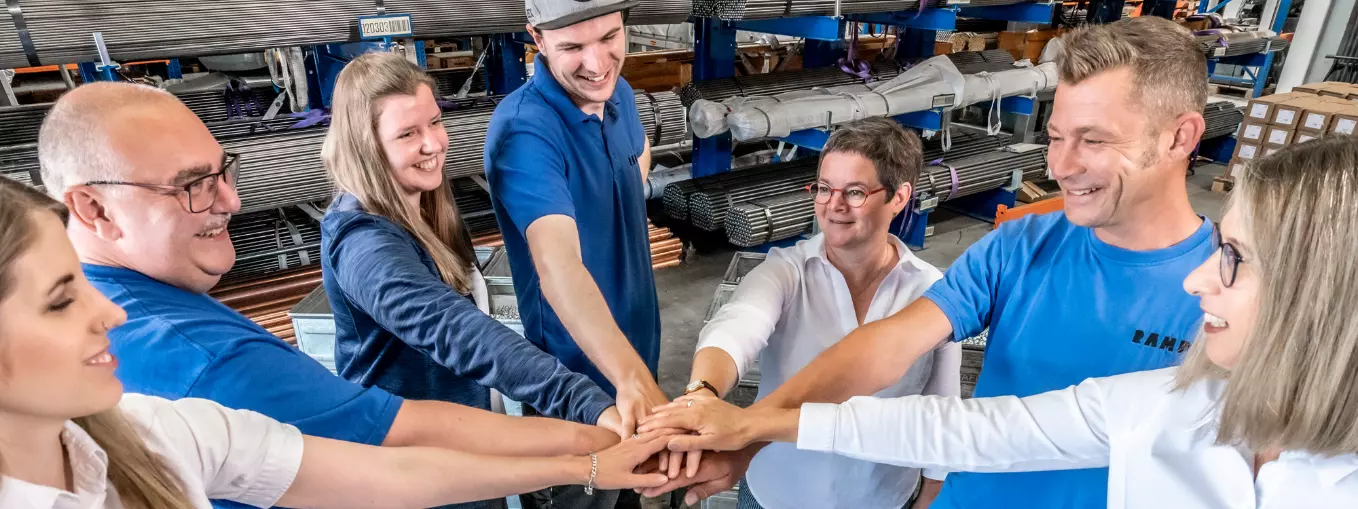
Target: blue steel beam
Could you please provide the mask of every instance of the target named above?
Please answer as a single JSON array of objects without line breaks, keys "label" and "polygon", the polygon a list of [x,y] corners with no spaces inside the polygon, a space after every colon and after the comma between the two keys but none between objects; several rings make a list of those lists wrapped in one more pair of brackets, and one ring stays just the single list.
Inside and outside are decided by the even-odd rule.
[{"label": "blue steel beam", "polygon": [[1052,23],[1055,10],[1053,4],[1030,3],[1022,3],[1013,5],[968,7],[962,7],[958,15],[964,17],[1017,22],[1047,24]]},{"label": "blue steel beam", "polygon": [[793,132],[779,140],[799,147],[817,151],[820,151],[828,140],[829,132],[821,129],[812,128]]},{"label": "blue steel beam", "polygon": [[[736,47],[735,40],[736,30],[729,23],[710,18],[694,18],[695,50],[695,57],[693,65],[693,80],[698,81],[733,77]],[[717,136],[693,139],[693,150],[692,173],[693,177],[701,177],[731,171],[732,143],[730,133]]]},{"label": "blue steel beam", "polygon": [[789,36],[821,41],[837,41],[842,40],[844,31],[844,21],[833,17],[825,16],[808,16],[801,17],[734,21],[729,24],[736,29],[754,32]]}]

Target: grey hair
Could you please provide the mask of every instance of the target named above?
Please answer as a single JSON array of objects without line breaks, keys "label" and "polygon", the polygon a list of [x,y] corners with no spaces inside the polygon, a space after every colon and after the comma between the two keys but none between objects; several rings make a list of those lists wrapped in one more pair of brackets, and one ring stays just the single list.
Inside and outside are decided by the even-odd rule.
[{"label": "grey hair", "polygon": [[821,151],[821,159],[832,153],[848,153],[860,155],[872,163],[877,173],[880,184],[889,191],[886,195],[887,202],[893,199],[894,193],[906,184],[914,185],[923,166],[922,153],[922,143],[914,132],[904,128],[896,121],[880,117],[869,117],[843,125],[832,133]]},{"label": "grey hair", "polygon": [[1248,333],[1235,366],[1228,370],[1215,366],[1205,354],[1205,341],[1196,341],[1177,376],[1177,387],[1184,388],[1203,379],[1223,379],[1227,381],[1221,400],[1218,444],[1242,444],[1257,450],[1276,447],[1327,456],[1358,453],[1358,324],[1352,317],[1358,305],[1358,200],[1358,138],[1331,136],[1281,150],[1248,166],[1240,178],[1229,205],[1241,213],[1243,227],[1251,234],[1254,259],[1245,261],[1260,279],[1255,326]]},{"label": "grey hair", "polygon": [[123,109],[145,107],[156,102],[179,101],[174,95],[154,87],[125,83],[108,82],[84,85],[62,97],[49,111],[41,127],[38,144],[38,152],[42,182],[48,195],[60,201],[69,187],[85,182],[100,180],[118,180],[126,171],[125,160],[115,154],[109,145],[105,123]]}]

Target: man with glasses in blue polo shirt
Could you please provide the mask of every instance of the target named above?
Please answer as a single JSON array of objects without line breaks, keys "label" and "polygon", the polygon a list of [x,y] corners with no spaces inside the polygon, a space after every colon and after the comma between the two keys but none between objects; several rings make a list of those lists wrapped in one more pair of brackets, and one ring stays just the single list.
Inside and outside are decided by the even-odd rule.
[{"label": "man with glasses in blue polo shirt", "polygon": [[526,0],[527,29],[538,46],[533,78],[498,104],[487,133],[485,163],[494,209],[505,240],[527,339],[558,358],[567,368],[587,375],[606,391],[615,392],[624,427],[629,434],[638,420],[668,401],[656,382],[660,332],[659,313],[651,261],[642,184],[649,165],[649,147],[636,108],[633,90],[620,76],[627,47],[624,13],[641,2],[633,0]]}]

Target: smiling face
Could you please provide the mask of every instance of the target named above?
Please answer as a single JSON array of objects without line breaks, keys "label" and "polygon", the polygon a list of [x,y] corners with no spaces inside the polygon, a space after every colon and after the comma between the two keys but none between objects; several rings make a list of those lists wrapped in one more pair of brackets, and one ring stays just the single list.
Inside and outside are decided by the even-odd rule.
[{"label": "smiling face", "polygon": [[587,113],[598,114],[604,103],[613,95],[626,53],[627,35],[624,29],[622,13],[611,13],[555,30],[536,31],[529,25],[529,30],[543,55],[547,56],[547,63],[552,75],[578,106]]},{"label": "smiling face", "polygon": [[[1213,364],[1229,370],[1236,365],[1249,333],[1255,326],[1261,282],[1252,236],[1244,224],[1240,206],[1232,206],[1223,217],[1219,233],[1226,246],[1217,250],[1210,258],[1189,275],[1184,284],[1186,291],[1200,298],[1204,319],[1203,328],[1206,354]],[[1225,284],[1233,271],[1235,276],[1229,287]]]},{"label": "smiling face", "polygon": [[1168,143],[1162,143],[1163,130],[1151,124],[1152,120],[1134,98],[1134,75],[1129,68],[1121,67],[1095,74],[1077,83],[1062,82],[1056,92],[1052,116],[1048,125],[1051,142],[1048,155],[1052,179],[1058,180],[1063,192],[1066,217],[1075,224],[1093,228],[1116,226],[1140,217],[1142,211],[1155,208],[1160,199],[1161,181],[1168,172],[1160,164],[1167,154]]},{"label": "smiling face", "polygon": [[[102,240],[116,243],[120,259],[127,267],[160,281],[192,291],[206,292],[235,264],[235,250],[226,229],[232,215],[240,211],[241,204],[235,188],[219,179],[212,206],[201,212],[191,213],[183,195],[127,186],[81,186],[69,197],[73,210],[96,229]],[[165,101],[145,108],[125,108],[118,120],[107,122],[109,148],[115,158],[121,156],[124,170],[118,178],[123,181],[149,184],[182,186],[208,174],[221,171],[226,160],[224,151],[202,122],[188,108],[177,102]]]},{"label": "smiling face", "polygon": [[873,192],[883,189],[876,169],[871,161],[859,154],[850,152],[828,152],[823,157],[820,164],[818,184],[852,193],[861,193],[867,195],[860,207],[853,207],[848,204],[844,192],[832,192],[828,203],[815,203],[815,215],[828,247],[846,249],[864,245],[881,240],[888,232],[891,220],[903,209],[911,191],[909,184],[903,185],[901,190]]},{"label": "smiling face", "polygon": [[121,398],[123,387],[114,374],[117,363],[108,350],[107,330],[124,322],[126,318],[124,311],[101,294],[83,276],[78,258],[57,215],[47,211],[30,212],[30,226],[33,230],[27,248],[4,271],[7,275],[6,295],[0,296],[0,412],[48,419],[63,420],[95,414],[114,407]]},{"label": "smiling face", "polygon": [[443,171],[449,140],[442,121],[442,113],[429,87],[421,84],[414,95],[397,94],[381,98],[376,103],[379,113],[377,124],[377,135],[399,190],[417,204],[420,193],[435,190],[442,184],[444,177]]}]

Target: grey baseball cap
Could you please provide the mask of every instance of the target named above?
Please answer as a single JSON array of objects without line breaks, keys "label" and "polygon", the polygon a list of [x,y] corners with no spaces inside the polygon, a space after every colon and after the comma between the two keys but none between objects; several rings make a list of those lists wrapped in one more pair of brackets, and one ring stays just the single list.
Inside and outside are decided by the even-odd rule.
[{"label": "grey baseball cap", "polygon": [[565,27],[597,17],[634,8],[641,4],[641,0],[525,0],[525,5],[528,23],[541,30],[553,30]]}]

